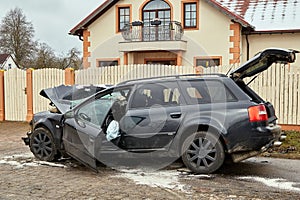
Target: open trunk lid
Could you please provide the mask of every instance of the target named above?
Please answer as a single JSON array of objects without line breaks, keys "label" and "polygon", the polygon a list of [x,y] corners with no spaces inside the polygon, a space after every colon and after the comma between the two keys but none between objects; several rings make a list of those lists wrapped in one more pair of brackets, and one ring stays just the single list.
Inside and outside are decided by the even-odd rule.
[{"label": "open trunk lid", "polygon": [[298,53],[298,51],[294,50],[275,48],[269,48],[257,54],[252,58],[235,70],[230,73],[230,77],[235,81],[241,80],[247,77],[250,77],[262,72],[267,69],[274,63],[282,63],[284,64],[291,63],[295,62],[296,58],[296,53]]},{"label": "open trunk lid", "polygon": [[281,63],[286,64],[295,62],[296,58],[296,54],[299,51],[293,50],[284,49],[276,48],[269,48],[259,53],[231,73],[230,76],[244,92],[248,94],[252,99],[254,101],[259,104],[259,103],[263,103],[265,105],[268,116],[268,123],[276,123],[277,118],[275,114],[275,109],[271,103],[264,100],[244,82],[243,78],[254,76],[263,71],[267,69],[274,63]]}]

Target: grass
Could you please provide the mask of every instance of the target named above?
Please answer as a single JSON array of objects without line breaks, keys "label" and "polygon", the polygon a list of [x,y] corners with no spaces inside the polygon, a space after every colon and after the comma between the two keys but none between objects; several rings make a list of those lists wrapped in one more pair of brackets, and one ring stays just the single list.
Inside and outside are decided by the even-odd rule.
[{"label": "grass", "polygon": [[294,131],[286,131],[287,137],[285,141],[283,141],[282,145],[279,147],[273,147],[273,148],[269,150],[267,154],[269,154],[268,156],[284,158],[296,159],[300,159],[300,132]]}]

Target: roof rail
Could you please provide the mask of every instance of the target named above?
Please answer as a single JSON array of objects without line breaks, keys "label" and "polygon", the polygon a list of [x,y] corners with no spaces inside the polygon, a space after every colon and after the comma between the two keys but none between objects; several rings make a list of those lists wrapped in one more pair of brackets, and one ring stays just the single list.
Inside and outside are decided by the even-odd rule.
[{"label": "roof rail", "polygon": [[188,74],[176,75],[160,76],[144,78],[134,79],[129,80],[118,83],[117,85],[127,84],[127,83],[140,81],[143,80],[161,79],[169,78],[173,78],[177,79],[185,77],[192,77],[190,76],[199,77],[211,76],[222,77],[227,77],[226,75],[217,73],[214,73],[210,74]]}]

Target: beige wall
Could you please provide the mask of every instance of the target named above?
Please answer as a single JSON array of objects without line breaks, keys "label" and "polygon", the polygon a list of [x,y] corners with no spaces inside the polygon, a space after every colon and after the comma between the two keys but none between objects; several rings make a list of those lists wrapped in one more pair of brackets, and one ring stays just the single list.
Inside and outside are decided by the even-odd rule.
[{"label": "beige wall", "polygon": [[232,47],[232,43],[229,41],[229,37],[234,34],[230,30],[230,26],[231,22],[230,19],[206,3],[200,0],[200,17],[199,30],[191,31],[185,31],[184,35],[184,39],[188,41],[188,51],[183,54],[184,58],[184,65],[188,64],[192,61],[193,63],[193,57],[198,56],[222,56],[222,65],[228,65],[229,61],[232,57],[229,53],[229,48]]},{"label": "beige wall", "polygon": [[[254,35],[250,35],[248,36],[249,40],[249,44],[250,50],[249,52],[250,58],[254,56],[257,53],[265,49],[266,48],[274,47],[291,49],[300,50],[300,33],[287,33],[283,34],[268,34]],[[244,35],[243,38],[243,47],[244,45],[243,52],[242,61],[244,62],[247,60],[246,55],[247,57],[246,39]],[[298,58],[295,63],[290,66],[300,66],[300,56],[298,53]]]},{"label": "beige wall", "polygon": [[[210,6],[205,1],[200,0],[198,5],[200,9],[199,16],[199,30],[185,30],[183,40],[187,41],[187,51],[182,53],[182,64],[188,66],[194,66],[194,57],[205,56],[222,56],[222,65],[229,65],[229,60],[233,58],[228,49],[233,46],[231,42],[229,42],[229,37],[234,34],[230,29],[231,20],[223,14]],[[141,20],[140,9],[144,2],[148,2],[147,0],[143,1],[129,0],[121,0],[92,24],[88,28],[91,34],[89,40],[91,44],[88,51],[92,53],[89,59],[92,67],[96,67],[96,59],[111,58],[120,58],[121,65],[123,62],[123,53],[119,51],[118,46],[119,42],[124,41],[120,33],[116,33],[116,6],[131,4],[132,12],[132,21]],[[172,3],[173,13],[173,20],[181,22],[182,14],[181,15],[182,5],[180,0],[168,0]],[[129,57],[129,64],[135,60]]]}]

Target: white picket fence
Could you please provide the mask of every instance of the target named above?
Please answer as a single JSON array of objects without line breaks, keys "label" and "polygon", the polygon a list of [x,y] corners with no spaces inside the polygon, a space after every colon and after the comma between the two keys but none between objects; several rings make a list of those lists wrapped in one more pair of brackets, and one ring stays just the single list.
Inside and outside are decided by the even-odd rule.
[{"label": "white picket fence", "polygon": [[75,84],[110,84],[114,85],[123,81],[135,79],[140,78],[144,78],[160,76],[165,75],[188,74],[196,73],[194,67],[175,66],[153,65],[127,65],[123,66],[113,66],[97,68],[90,68],[82,70],[75,71]]},{"label": "white picket fence", "polygon": [[49,88],[63,84],[65,79],[64,74],[64,70],[51,68],[52,69],[47,69],[33,70],[32,77],[33,75],[33,109],[34,113],[47,110],[49,109],[49,100],[39,95],[39,94],[42,89]]},{"label": "white picket fence", "polygon": [[[271,102],[274,106],[278,117],[281,124],[287,124],[300,125],[300,69],[296,68],[292,68],[287,65],[280,65],[278,64],[271,67],[256,78],[249,86],[260,95],[264,99]],[[127,66],[106,67],[98,68],[91,68],[83,70],[79,70],[75,71],[75,84],[114,84],[131,79],[142,78],[165,75],[186,74],[196,73],[194,67],[174,66],[142,65],[129,65]],[[5,73],[5,102],[6,120],[19,121],[24,121],[26,116],[26,96],[24,90],[26,86],[26,72],[19,70],[10,70]],[[64,83],[64,71],[56,69],[33,70],[33,107],[34,113],[48,109],[49,101],[39,95],[40,90],[51,87],[60,85]],[[221,73],[225,74],[230,70],[231,66],[219,66],[202,69],[205,74],[216,73]],[[245,81],[250,81],[250,78]]]},{"label": "white picket fence", "polygon": [[27,105],[26,96],[25,92],[26,84],[26,71],[24,71],[17,69],[12,69],[5,72],[4,81],[5,89],[4,87],[5,95],[5,119],[9,121],[25,121],[26,119],[27,109],[26,111]]}]

